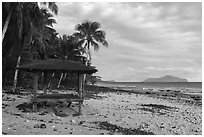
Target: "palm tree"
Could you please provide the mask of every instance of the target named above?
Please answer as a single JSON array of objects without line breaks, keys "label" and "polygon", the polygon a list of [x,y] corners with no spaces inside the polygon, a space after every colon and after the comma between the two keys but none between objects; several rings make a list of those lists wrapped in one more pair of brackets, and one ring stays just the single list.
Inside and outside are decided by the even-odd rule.
[{"label": "palm tree", "polygon": [[75,29],[77,32],[73,34],[79,38],[79,42],[82,44],[84,49],[85,49],[85,53],[87,57],[86,64],[86,66],[88,62],[91,62],[91,59],[90,46],[93,46],[95,51],[99,49],[99,43],[100,43],[105,46],[108,47],[108,43],[105,38],[106,34],[105,35],[105,31],[101,30],[100,27],[101,27],[100,23],[99,23],[95,21],[86,21],[80,24],[76,25]]},{"label": "palm tree", "polygon": [[[99,44],[100,42],[103,46],[108,47],[108,43],[105,38],[106,34],[105,35],[105,31],[101,30],[100,27],[101,27],[100,23],[99,23],[95,21],[86,21],[82,23],[75,26],[75,29],[77,32],[73,34],[80,39],[79,40],[79,41],[82,45],[82,49],[83,47],[86,56],[85,65],[90,65],[91,61],[91,57],[90,46],[93,46],[95,51],[99,49]],[[83,84],[85,84],[86,75],[84,74],[83,80]]]},{"label": "palm tree", "polygon": [[[32,61],[38,59],[38,57],[36,56],[40,55],[40,59],[46,59],[47,57],[46,53],[48,52],[46,50],[50,48],[48,47],[52,46],[52,44],[50,45],[50,41],[52,41],[56,40],[56,30],[52,28],[54,23],[56,23],[56,20],[54,19],[52,14],[47,11],[49,10],[42,8],[44,9],[40,9],[41,13],[41,15],[39,15],[39,20],[41,21],[40,23],[40,27],[35,29],[34,28],[33,34],[31,47],[32,49],[32,53],[34,53],[36,54],[33,54]],[[43,82],[44,73],[42,71],[42,78],[41,82]],[[36,52],[33,52],[34,51]]]},{"label": "palm tree", "polygon": [[[13,50],[16,55],[18,59],[17,60],[17,64],[19,64],[21,51],[22,51],[24,45],[30,45],[33,40],[33,36],[37,31],[39,35],[40,30],[42,30],[43,18],[39,17],[42,16],[42,12],[36,2],[13,2],[11,3],[3,3],[3,15],[5,19],[3,20],[4,24],[4,26],[2,22],[3,28],[2,38],[3,62],[3,71],[5,71],[5,68],[8,55],[12,54]],[[6,32],[8,33],[6,39],[7,40],[4,40],[6,35],[5,36]],[[18,39],[14,39],[10,40],[11,37],[16,38],[16,35]],[[52,11],[54,11],[55,6],[52,6]],[[57,10],[55,10],[55,13],[57,13]],[[42,39],[42,35],[40,38]],[[13,35],[15,36],[10,36]],[[16,43],[18,44],[13,44]]]},{"label": "palm tree", "polygon": [[49,48],[49,41],[52,41],[53,39],[52,35],[56,33],[56,30],[52,28],[54,23],[56,23],[55,19],[53,19],[53,15],[50,13],[45,9],[40,9],[41,13],[39,17],[40,22],[40,26],[38,28],[34,28],[33,30],[32,41],[31,48],[35,48],[40,56],[40,59],[45,59],[46,49]]},{"label": "palm tree", "polygon": [[[61,57],[64,59],[76,61],[79,61],[79,58],[78,58],[81,54],[79,47],[80,46],[79,44],[81,43],[78,43],[78,39],[73,35],[67,36],[68,35],[63,35],[60,41],[61,49],[61,51],[60,55],[64,57]],[[60,78],[60,79],[58,83],[58,87],[57,85],[58,89],[61,83],[62,79],[65,79],[67,75],[67,73],[63,74],[62,72]]]},{"label": "palm tree", "polygon": [[15,2],[3,2],[2,5],[3,6],[3,10],[5,10],[7,14],[7,16],[4,22],[2,34],[2,42],[4,39],[4,37],[7,31],[12,15],[14,16],[12,17],[17,17],[18,27],[21,26],[22,22],[21,23],[22,19],[22,15],[21,17],[22,13],[22,3],[18,2],[17,3]]},{"label": "palm tree", "polygon": [[[11,17],[12,17],[12,14],[14,14],[13,16],[16,17],[17,17],[17,23],[18,21],[17,27],[22,27],[23,10],[23,8],[27,8],[32,7],[34,11],[38,6],[38,3],[34,2],[3,2],[3,7],[7,13],[7,16],[3,26],[2,37],[2,42],[4,39],[4,37],[7,31],[10,21]],[[53,13],[57,15],[58,13],[58,8],[56,4],[54,3],[56,2],[41,2],[42,6],[43,5],[49,6],[48,7]],[[22,28],[19,28],[19,34],[22,30]],[[32,9],[27,9],[28,13],[29,11],[30,10]]]}]

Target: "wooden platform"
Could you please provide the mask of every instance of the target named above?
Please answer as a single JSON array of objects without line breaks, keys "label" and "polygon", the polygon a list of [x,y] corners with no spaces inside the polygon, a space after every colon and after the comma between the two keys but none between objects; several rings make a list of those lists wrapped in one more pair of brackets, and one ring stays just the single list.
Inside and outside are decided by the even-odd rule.
[{"label": "wooden platform", "polygon": [[71,94],[43,94],[45,95],[40,95],[35,98],[35,100],[33,100],[34,102],[47,101],[53,100],[58,101],[64,101],[64,100],[72,102],[83,102],[83,98],[81,98],[77,95]]}]

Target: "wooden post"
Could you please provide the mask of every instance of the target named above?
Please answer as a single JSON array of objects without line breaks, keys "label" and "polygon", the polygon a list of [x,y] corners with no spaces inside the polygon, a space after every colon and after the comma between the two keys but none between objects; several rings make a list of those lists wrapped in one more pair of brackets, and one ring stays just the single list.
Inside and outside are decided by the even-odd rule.
[{"label": "wooden post", "polygon": [[36,73],[34,73],[34,83],[33,96],[33,111],[36,112],[37,110],[37,104],[36,99],[37,95],[38,83],[38,74]]},{"label": "wooden post", "polygon": [[[82,79],[82,75],[80,74],[78,74],[78,86],[79,96],[81,100],[83,97],[82,92],[83,92],[82,89],[83,89],[82,84],[83,80]],[[82,113],[82,106],[83,102],[81,101],[79,103],[79,115],[83,114]]]},{"label": "wooden post", "polygon": [[47,94],[47,71],[44,71],[44,75],[43,84],[43,88],[44,94]]}]

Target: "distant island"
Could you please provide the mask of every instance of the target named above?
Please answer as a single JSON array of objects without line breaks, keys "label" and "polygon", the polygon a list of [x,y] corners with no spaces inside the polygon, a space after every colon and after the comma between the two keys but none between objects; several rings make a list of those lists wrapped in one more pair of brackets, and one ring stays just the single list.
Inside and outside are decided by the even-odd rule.
[{"label": "distant island", "polygon": [[168,75],[166,75],[166,76],[158,78],[150,78],[143,81],[144,82],[188,82],[188,80],[186,79],[176,77]]}]

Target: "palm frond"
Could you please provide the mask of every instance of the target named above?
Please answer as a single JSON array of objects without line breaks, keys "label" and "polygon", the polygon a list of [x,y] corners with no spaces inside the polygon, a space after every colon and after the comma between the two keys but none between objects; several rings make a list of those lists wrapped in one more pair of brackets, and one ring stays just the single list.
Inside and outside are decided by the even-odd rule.
[{"label": "palm frond", "polygon": [[47,6],[48,6],[48,7],[56,16],[58,13],[58,7],[55,2],[40,2],[40,4]]},{"label": "palm frond", "polygon": [[100,47],[99,48],[99,44],[94,41],[92,41],[91,44],[94,48],[94,50],[98,51]]},{"label": "palm frond", "polygon": [[56,16],[58,13],[58,7],[55,2],[48,2],[48,6],[50,10],[51,8],[51,10]]},{"label": "palm frond", "polygon": [[108,47],[109,44],[108,43],[105,39],[102,39],[101,42],[105,47]]},{"label": "palm frond", "polygon": [[77,42],[78,47],[79,46],[82,46],[86,41],[87,40],[83,39]]},{"label": "palm frond", "polygon": [[91,25],[90,28],[92,31],[93,32],[97,31],[101,26],[100,23],[94,21]]},{"label": "palm frond", "polygon": [[56,20],[51,18],[49,19],[48,19],[44,21],[44,25],[52,26],[53,28],[53,24],[56,24]]},{"label": "palm frond", "polygon": [[106,34],[105,31],[101,30],[99,30],[94,33],[94,38],[99,39],[105,39]]},{"label": "palm frond", "polygon": [[83,39],[84,37],[84,35],[82,33],[78,32],[77,32],[72,35],[78,39]]}]

